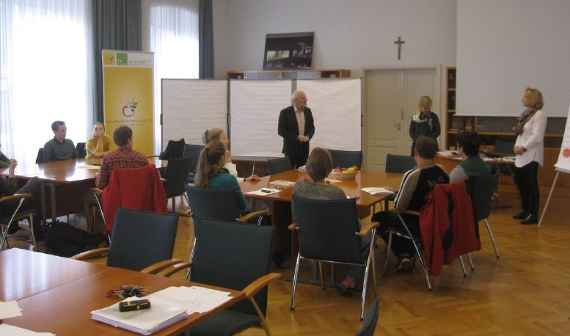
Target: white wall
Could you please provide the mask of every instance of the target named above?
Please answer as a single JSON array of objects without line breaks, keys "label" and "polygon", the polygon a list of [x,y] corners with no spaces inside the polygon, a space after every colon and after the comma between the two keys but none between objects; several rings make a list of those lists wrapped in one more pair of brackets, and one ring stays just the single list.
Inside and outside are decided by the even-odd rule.
[{"label": "white wall", "polygon": [[[313,64],[315,69],[334,68],[370,68],[383,66],[414,65],[455,64],[456,48],[456,0],[257,0],[214,0],[215,49],[215,64],[217,77],[224,77],[226,70],[262,70],[265,41],[265,34],[270,33],[302,32],[315,31],[315,47]],[[402,61],[397,60],[397,49],[393,42],[400,34],[405,41]]]}]

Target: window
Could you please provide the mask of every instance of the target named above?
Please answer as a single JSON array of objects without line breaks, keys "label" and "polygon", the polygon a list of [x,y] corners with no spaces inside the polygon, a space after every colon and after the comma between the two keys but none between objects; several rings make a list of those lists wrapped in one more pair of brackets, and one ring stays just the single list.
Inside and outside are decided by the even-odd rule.
[{"label": "window", "polygon": [[147,0],[144,4],[148,19],[148,46],[151,52],[154,52],[154,91],[155,113],[155,149],[160,152],[161,145],[160,141],[161,135],[160,121],[161,107],[161,78],[199,78],[199,72],[198,0],[164,0],[160,1]]},{"label": "window", "polygon": [[0,140],[3,152],[8,156],[27,162],[34,160],[40,147],[53,137],[50,127],[52,120],[64,120],[68,127],[67,137],[76,142],[86,142],[93,114],[94,78],[92,34],[92,6],[90,0],[0,0]]}]

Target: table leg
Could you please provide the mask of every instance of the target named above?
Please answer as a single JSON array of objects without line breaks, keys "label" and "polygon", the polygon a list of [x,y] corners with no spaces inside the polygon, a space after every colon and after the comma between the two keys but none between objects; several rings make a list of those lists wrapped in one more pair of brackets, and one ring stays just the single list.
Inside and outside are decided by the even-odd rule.
[{"label": "table leg", "polygon": [[56,193],[55,186],[53,183],[49,183],[48,185],[50,189],[51,203],[52,221],[52,225],[55,225],[57,217],[56,198]]}]

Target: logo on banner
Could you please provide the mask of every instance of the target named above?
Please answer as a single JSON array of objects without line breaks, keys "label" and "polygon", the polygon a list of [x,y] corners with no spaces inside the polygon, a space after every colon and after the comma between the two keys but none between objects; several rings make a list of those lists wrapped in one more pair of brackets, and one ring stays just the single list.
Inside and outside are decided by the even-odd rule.
[{"label": "logo on banner", "polygon": [[128,54],[126,53],[117,53],[116,55],[117,65],[128,65]]},{"label": "logo on banner", "polygon": [[122,114],[125,118],[129,119],[133,119],[136,113],[136,111],[138,104],[139,103],[132,99],[125,105],[123,105],[122,110]]}]

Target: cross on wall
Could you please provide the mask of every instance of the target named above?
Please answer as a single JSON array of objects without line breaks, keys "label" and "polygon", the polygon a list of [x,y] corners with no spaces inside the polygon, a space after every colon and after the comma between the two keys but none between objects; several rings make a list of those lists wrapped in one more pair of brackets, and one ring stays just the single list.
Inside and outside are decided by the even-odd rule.
[{"label": "cross on wall", "polygon": [[393,43],[398,45],[398,60],[401,60],[402,47],[405,42],[406,41],[402,40],[401,36],[398,36],[398,39]]}]

